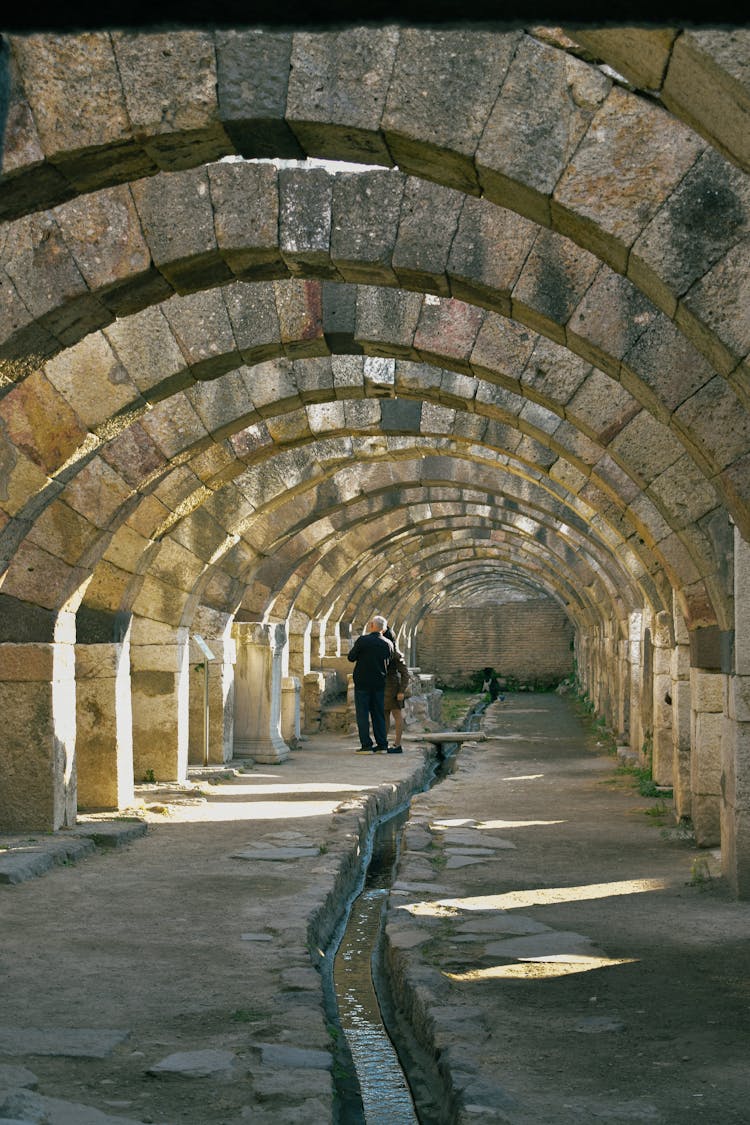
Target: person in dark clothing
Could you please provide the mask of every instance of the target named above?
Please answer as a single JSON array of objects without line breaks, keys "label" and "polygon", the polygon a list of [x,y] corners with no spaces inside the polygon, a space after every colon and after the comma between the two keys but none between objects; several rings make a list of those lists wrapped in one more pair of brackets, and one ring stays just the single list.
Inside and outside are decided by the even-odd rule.
[{"label": "person in dark clothing", "polygon": [[493,703],[500,697],[503,701],[505,697],[500,695],[500,686],[499,681],[494,671],[491,667],[484,668],[484,676],[483,691],[490,693],[490,702]]},{"label": "person in dark clothing", "polygon": [[[376,615],[369,623],[367,632],[358,637],[347,655],[348,660],[355,665],[353,675],[356,718],[360,742],[359,752],[375,752],[388,751],[384,708],[384,697],[388,665],[394,652],[394,645],[382,635],[388,623],[382,616]],[[370,731],[370,720],[375,741],[374,747]]]},{"label": "person in dark clothing", "polygon": [[403,708],[409,683],[409,671],[403,655],[396,646],[396,638],[389,626],[382,635],[394,645],[394,653],[389,663],[387,672],[384,702],[386,732],[390,729],[391,714],[394,722],[394,745],[388,748],[388,753],[403,753],[401,744],[403,731]]}]

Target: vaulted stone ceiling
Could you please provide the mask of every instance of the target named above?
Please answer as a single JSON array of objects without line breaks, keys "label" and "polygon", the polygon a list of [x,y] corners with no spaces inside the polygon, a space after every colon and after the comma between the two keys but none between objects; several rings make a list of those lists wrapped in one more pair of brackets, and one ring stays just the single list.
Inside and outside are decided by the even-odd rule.
[{"label": "vaulted stone ceiling", "polygon": [[[388,26],[314,32],[216,29],[10,36],[12,89],[0,193],[2,225],[2,640],[52,640],[78,619],[78,640],[115,639],[130,617],[175,628],[208,619],[362,618],[373,599],[394,618],[415,621],[435,597],[435,575],[452,592],[521,571],[559,599],[580,627],[623,618],[637,605],[671,609],[673,590],[689,628],[731,628],[731,523],[749,537],[748,252],[746,30],[447,30]],[[385,166],[357,173],[256,162],[307,156]]]}]

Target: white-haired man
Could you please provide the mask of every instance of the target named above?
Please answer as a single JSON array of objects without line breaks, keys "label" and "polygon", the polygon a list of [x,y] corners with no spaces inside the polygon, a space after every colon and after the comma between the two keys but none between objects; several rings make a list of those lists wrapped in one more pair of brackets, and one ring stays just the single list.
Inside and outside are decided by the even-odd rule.
[{"label": "white-haired man", "polygon": [[[383,636],[388,620],[377,614],[370,621],[366,632],[357,638],[346,657],[355,665],[353,675],[356,718],[360,742],[359,753],[387,751],[387,731],[385,722],[384,701],[387,669],[394,651],[392,643]],[[374,739],[374,746],[370,732],[370,720]]]}]

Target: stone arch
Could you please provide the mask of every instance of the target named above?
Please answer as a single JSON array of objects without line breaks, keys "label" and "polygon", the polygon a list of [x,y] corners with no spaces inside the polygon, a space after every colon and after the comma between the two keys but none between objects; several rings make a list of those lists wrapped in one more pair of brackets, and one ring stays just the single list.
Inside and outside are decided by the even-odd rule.
[{"label": "stone arch", "polygon": [[[602,699],[623,689],[602,666],[676,604],[690,631],[696,762],[714,726],[699,710],[723,673],[738,616],[731,571],[748,538],[747,248],[750,200],[742,119],[748,98],[723,32],[633,33],[617,43],[605,28],[583,31],[579,50],[553,31],[393,28],[267,33],[255,29],[10,37],[14,70],[0,202],[3,219],[0,436],[4,665],[14,683],[21,658],[54,721],[41,740],[70,754],[73,733],[54,709],[74,678],[69,650],[80,625],[95,644],[108,613],[121,631],[112,679],[125,667],[178,679],[196,617],[226,631],[232,606],[272,616],[265,576],[284,594],[278,609],[300,615],[291,538],[272,566],[252,542],[277,512],[303,494],[303,473],[321,475],[312,493],[323,514],[340,510],[324,493],[335,466],[350,458],[361,486],[365,465],[423,457],[422,490],[447,476],[438,461],[513,481],[524,505],[515,519],[503,488],[503,512],[451,514],[413,524],[398,559],[452,567],[457,583],[513,565],[571,589],[588,559],[595,578],[579,598],[586,680]],[[355,592],[314,508],[299,504],[312,546],[306,559],[320,584],[319,604],[354,613]],[[331,177],[317,169],[214,163],[230,156],[318,155],[399,166],[359,177]],[[64,768],[38,802],[47,823],[71,817],[75,802]],[[304,362],[287,393],[260,390],[264,365],[283,356]],[[397,507],[353,514],[345,541],[397,526]],[[144,668],[133,649],[162,645],[169,665]],[[600,57],[623,67],[635,90],[600,70]],[[709,99],[692,91],[690,78],[711,73]],[[254,221],[237,198],[256,182]],[[717,816],[718,795],[695,790],[697,813],[705,802]],[[740,723],[727,716],[735,759],[740,755]],[[487,251],[495,238],[509,249],[504,261]],[[582,543],[582,559],[568,559],[566,541]],[[166,229],[164,202],[181,221]],[[562,529],[569,511],[580,540]],[[472,482],[455,471],[464,497]],[[247,394],[245,414],[230,399]],[[425,602],[415,590],[412,618]],[[315,382],[329,361],[330,382]],[[269,83],[242,85],[249,73]]]}]

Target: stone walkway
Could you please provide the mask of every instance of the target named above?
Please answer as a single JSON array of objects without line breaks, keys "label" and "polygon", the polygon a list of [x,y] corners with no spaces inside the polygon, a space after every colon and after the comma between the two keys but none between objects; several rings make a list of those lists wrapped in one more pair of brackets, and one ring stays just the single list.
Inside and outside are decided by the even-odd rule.
[{"label": "stone walkway", "polygon": [[[717,857],[696,850],[671,824],[663,800],[644,799],[579,725],[569,699],[518,694],[489,709],[484,726],[489,741],[463,744],[455,773],[435,789],[415,797],[387,922],[387,956],[420,1044],[436,1062],[432,1088],[456,1122],[572,1125],[588,1121],[726,1124],[747,1122],[750,991],[750,904],[732,903],[719,877]],[[0,888],[0,1125],[230,1125],[334,1122],[333,1049],[316,967],[355,876],[356,854],[371,820],[423,783],[432,753],[427,744],[410,744],[402,756],[356,755],[352,738],[327,734],[310,739],[284,766],[195,772],[195,789],[142,787],[146,836],[51,869],[40,877]]]}]

